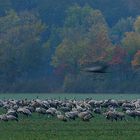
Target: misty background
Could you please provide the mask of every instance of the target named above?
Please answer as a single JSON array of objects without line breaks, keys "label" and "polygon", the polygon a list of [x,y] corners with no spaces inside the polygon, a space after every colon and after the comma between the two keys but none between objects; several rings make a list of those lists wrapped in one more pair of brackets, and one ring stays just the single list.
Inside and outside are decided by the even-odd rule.
[{"label": "misty background", "polygon": [[[0,0],[0,92],[15,93],[37,93],[41,92],[45,93],[49,92],[86,93],[136,93],[140,92],[140,75],[139,71],[140,59],[140,0],[114,0],[116,1],[108,0]],[[81,69],[98,61],[110,64],[109,73],[105,74],[91,74],[82,72]]]}]

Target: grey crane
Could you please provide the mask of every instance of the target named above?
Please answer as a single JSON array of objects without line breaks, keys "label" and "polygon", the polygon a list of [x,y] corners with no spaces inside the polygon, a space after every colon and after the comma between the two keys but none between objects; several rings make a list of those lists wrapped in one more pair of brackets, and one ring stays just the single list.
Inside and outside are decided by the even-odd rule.
[{"label": "grey crane", "polygon": [[107,70],[109,66],[106,64],[102,65],[104,64],[101,65],[101,64],[97,65],[91,67],[87,67],[83,69],[83,71],[93,73],[107,73]]}]

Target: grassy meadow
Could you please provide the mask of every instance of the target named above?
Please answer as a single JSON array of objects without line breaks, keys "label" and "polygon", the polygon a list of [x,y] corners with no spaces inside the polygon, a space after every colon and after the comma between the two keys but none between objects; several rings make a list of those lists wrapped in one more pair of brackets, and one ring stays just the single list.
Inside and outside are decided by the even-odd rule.
[{"label": "grassy meadow", "polygon": [[[19,122],[11,122],[13,121],[5,122],[0,121],[0,140],[139,140],[140,138],[140,120],[136,119],[136,121],[129,117],[127,117],[127,121],[123,121],[113,122],[106,120],[103,116],[97,115],[96,114],[95,118],[92,118],[90,122],[84,122],[79,119],[78,119],[74,121],[63,122],[52,117],[48,118],[47,115],[39,115],[35,113],[30,117],[20,116],[19,117]],[[31,99],[32,98],[36,98],[36,96],[39,96],[39,98],[59,98],[59,97],[63,98],[67,97],[68,98],[79,98],[92,97],[96,99],[107,99],[113,97],[111,98],[126,99],[131,99],[131,98],[135,99],[140,97],[140,95],[133,95],[135,96],[125,94],[124,96],[120,94],[118,95],[112,95],[108,94],[104,96],[103,94],[96,95],[86,94],[88,95],[72,94],[73,95],[69,94],[68,95],[64,94],[31,94],[6,94],[8,95],[1,94],[0,97],[1,99],[6,98],[24,98],[26,97]],[[5,113],[5,110],[1,109],[0,110],[1,113]]]},{"label": "grassy meadow", "polygon": [[28,118],[21,116],[19,122],[0,122],[0,140],[139,140],[140,138],[140,120],[132,120],[130,117],[129,120],[125,122],[126,121],[111,122],[106,120],[101,116],[96,117],[94,118],[89,122],[84,122],[78,119],[76,121],[62,122],[61,121],[54,118],[47,118],[47,116],[39,116],[38,114],[34,114],[32,117]]},{"label": "grassy meadow", "polygon": [[41,94],[43,93],[39,94],[40,93],[36,94],[38,93],[31,94],[27,93],[23,94],[19,93],[21,94],[15,93],[12,93],[8,94],[0,94],[0,99],[23,99],[27,98],[28,99],[32,99],[38,97],[40,99],[52,99],[50,98],[55,99],[53,98],[58,99],[66,99],[64,98],[71,99],[79,99],[92,98],[96,100],[109,99],[126,99],[130,100],[135,99],[140,99],[140,94],[101,94],[103,93],[95,94],[86,94],[82,93],[84,94],[71,93],[67,94],[63,93],[49,93],[45,94],[47,93]]}]

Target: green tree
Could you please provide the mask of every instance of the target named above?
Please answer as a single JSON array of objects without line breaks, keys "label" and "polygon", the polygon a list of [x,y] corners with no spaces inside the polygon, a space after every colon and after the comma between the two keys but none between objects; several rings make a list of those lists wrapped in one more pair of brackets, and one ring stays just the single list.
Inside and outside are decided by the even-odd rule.
[{"label": "green tree", "polygon": [[4,15],[8,10],[12,8],[12,5],[11,0],[0,0],[0,16]]},{"label": "green tree", "polygon": [[135,32],[140,33],[140,16],[138,16],[134,24],[134,26]]},{"label": "green tree", "polygon": [[0,73],[1,81],[3,81],[13,83],[22,76],[29,76],[33,71],[37,71],[41,63],[42,55],[42,53],[44,50],[41,44],[41,33],[44,31],[45,27],[43,23],[38,19],[38,17],[31,13],[27,12],[23,12],[18,14],[13,11],[9,11],[6,16],[0,17],[0,27],[1,25],[0,32],[0,37],[1,35],[0,42]]},{"label": "green tree", "polygon": [[123,18],[121,18],[110,30],[110,36],[113,42],[114,43],[116,44],[120,44],[121,41],[124,37],[126,32],[129,32],[133,31],[133,25],[135,20],[133,19],[135,18],[129,17],[125,19]]}]

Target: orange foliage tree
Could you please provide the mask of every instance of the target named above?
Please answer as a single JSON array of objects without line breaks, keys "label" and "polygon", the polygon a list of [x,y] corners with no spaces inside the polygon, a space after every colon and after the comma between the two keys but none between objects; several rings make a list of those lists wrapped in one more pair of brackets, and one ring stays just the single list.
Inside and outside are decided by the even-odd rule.
[{"label": "orange foliage tree", "polygon": [[120,64],[124,63],[125,57],[129,54],[127,54],[126,50],[119,46],[115,46],[112,53],[111,57],[112,57],[110,61],[109,60],[109,64],[113,65],[116,64]]},{"label": "orange foliage tree", "polygon": [[138,50],[136,54],[135,53],[134,58],[131,63],[133,67],[135,67],[140,66],[140,50]]}]

